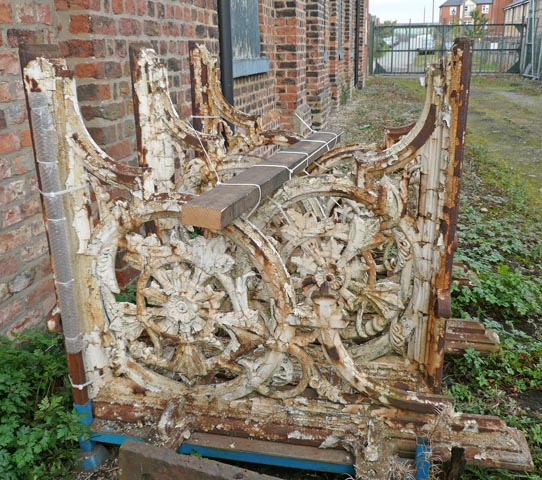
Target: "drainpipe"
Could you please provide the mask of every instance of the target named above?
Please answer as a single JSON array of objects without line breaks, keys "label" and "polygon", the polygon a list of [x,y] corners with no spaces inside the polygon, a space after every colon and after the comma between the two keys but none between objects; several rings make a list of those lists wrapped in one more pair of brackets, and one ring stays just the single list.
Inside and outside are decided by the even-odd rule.
[{"label": "drainpipe", "polygon": [[232,35],[231,20],[231,0],[217,0],[217,7],[219,31],[219,43],[220,53],[219,53],[221,77],[221,84],[222,92],[226,100],[232,105],[234,104],[233,65]]},{"label": "drainpipe", "polygon": [[[31,45],[27,48],[21,48],[20,57],[25,79],[27,83],[25,90],[34,151],[43,209],[53,268],[58,305],[60,309],[67,357],[67,361],[74,401],[74,408],[81,416],[82,423],[90,425],[92,418],[92,409],[88,394],[87,383],[82,352],[83,348],[75,286],[75,276],[69,248],[69,235],[63,196],[67,193],[61,180],[58,159],[61,154],[56,123],[53,112],[55,103],[53,98],[59,85],[55,76],[42,77],[39,89],[30,83],[36,80],[32,75],[38,71],[24,70],[25,64],[31,59],[41,56],[38,47],[33,51]],[[101,464],[106,459],[106,452],[103,446],[96,445],[93,441],[80,439],[81,455],[81,466],[85,469],[89,470]]]},{"label": "drainpipe", "polygon": [[354,84],[355,88],[360,88],[359,77],[360,57],[359,53],[360,45],[360,38],[361,16],[361,0],[356,0],[355,25],[355,40],[354,63]]},{"label": "drainpipe", "polygon": [[[36,65],[32,71],[25,70],[26,64],[37,57],[52,57],[49,51],[40,52],[39,47],[32,50],[32,45],[27,48],[21,47],[20,56],[22,69],[28,82],[36,81],[40,82],[40,88],[27,84],[25,89],[35,158],[44,216],[51,254],[58,305],[60,309],[69,369],[72,382],[77,385],[85,384],[86,378],[82,356],[82,342],[80,334],[77,303],[74,282],[75,277],[69,251],[69,237],[63,197],[65,188],[61,182],[58,161],[60,153],[56,122],[53,113],[54,108],[53,89],[59,88],[55,76],[43,77]],[[88,402],[87,388],[73,388],[75,405],[82,405]]]}]

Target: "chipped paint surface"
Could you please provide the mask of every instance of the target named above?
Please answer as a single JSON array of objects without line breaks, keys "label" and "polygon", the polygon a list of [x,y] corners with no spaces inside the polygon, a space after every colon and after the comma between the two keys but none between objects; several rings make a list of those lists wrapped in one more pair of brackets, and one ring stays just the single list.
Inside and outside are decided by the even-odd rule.
[{"label": "chipped paint surface", "polygon": [[[387,140],[387,148],[358,144],[338,147],[325,154],[309,175],[291,178],[271,198],[263,199],[249,217],[242,217],[221,231],[195,230],[179,221],[186,201],[214,186],[218,179],[250,167],[250,152],[264,145],[287,145],[296,140],[293,133],[262,130],[261,119],[239,112],[225,102],[219,90],[215,62],[203,47],[193,47],[191,56],[194,90],[194,126],[179,117],[168,94],[167,71],[151,49],[133,52],[132,64],[138,129],[139,167],[130,167],[115,162],[94,143],[83,125],[76,100],[74,80],[43,59],[27,66],[26,75],[49,92],[57,106],[58,141],[63,145],[60,162],[69,194],[65,194],[80,303],[85,366],[96,417],[152,423],[159,442],[176,445],[196,431],[347,450],[353,456],[358,474],[384,479],[392,457],[412,451],[416,436],[429,437],[441,458],[446,459],[452,446],[465,445],[467,460],[482,464],[524,469],[531,465],[522,435],[493,417],[467,416],[454,411],[451,400],[439,394],[449,281],[461,153],[457,142],[464,129],[465,69],[462,52],[470,45],[461,41],[441,64],[428,67],[426,101],[419,121]],[[117,265],[131,268],[136,290],[134,302],[118,301]],[[111,186],[125,190],[122,199]]]}]

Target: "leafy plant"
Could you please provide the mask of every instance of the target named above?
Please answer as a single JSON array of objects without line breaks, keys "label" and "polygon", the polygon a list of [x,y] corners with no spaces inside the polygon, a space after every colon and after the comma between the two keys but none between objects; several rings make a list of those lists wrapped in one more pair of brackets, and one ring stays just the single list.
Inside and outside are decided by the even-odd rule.
[{"label": "leafy plant", "polygon": [[[508,324],[506,328],[494,321],[486,321],[486,326],[497,333],[500,337],[502,350],[483,358],[478,352],[470,348],[463,357],[451,359],[447,365],[447,376],[448,392],[454,396],[459,410],[470,413],[492,415],[496,415],[505,420],[508,425],[523,430],[528,441],[535,466],[535,471],[540,473],[542,466],[542,413],[528,412],[521,404],[520,399],[523,392],[542,388],[542,338],[530,336]],[[470,479],[540,479],[539,474],[520,474],[499,470],[491,470],[469,467],[469,473],[464,477]]]},{"label": "leafy plant", "polygon": [[127,302],[135,304],[136,302],[136,296],[137,286],[133,284],[127,284],[120,293],[115,294],[116,302]]},{"label": "leafy plant", "polygon": [[[538,479],[542,470],[542,409],[528,410],[522,400],[524,394],[542,390],[542,339],[539,324],[542,313],[542,284],[539,273],[542,267],[539,215],[529,198],[524,181],[508,174],[499,162],[495,162],[486,146],[474,143],[467,151],[467,168],[471,169],[466,187],[475,194],[462,199],[462,211],[458,225],[459,247],[454,259],[467,267],[457,272],[467,280],[453,284],[453,316],[465,318],[477,318],[483,321],[486,327],[500,335],[501,351],[484,357],[471,348],[461,357],[450,359],[446,366],[448,391],[456,400],[459,410],[472,413],[498,415],[510,426],[522,429],[527,438],[537,473],[530,474],[470,467],[464,477],[470,479]],[[476,183],[475,188],[468,181]]]},{"label": "leafy plant", "polygon": [[464,30],[464,35],[468,37],[477,39],[481,37],[484,33],[488,34],[487,29],[488,18],[483,14],[482,14],[478,8],[472,10],[471,17],[472,24],[468,25]]},{"label": "leafy plant", "polygon": [[28,330],[14,340],[0,336],[0,430],[0,466],[1,478],[5,480],[32,480],[69,478],[69,472],[78,455],[78,438],[88,436],[88,427],[82,424],[78,416],[73,409],[69,385],[66,381],[67,375],[67,368],[60,335],[52,333],[43,333],[36,330]]}]

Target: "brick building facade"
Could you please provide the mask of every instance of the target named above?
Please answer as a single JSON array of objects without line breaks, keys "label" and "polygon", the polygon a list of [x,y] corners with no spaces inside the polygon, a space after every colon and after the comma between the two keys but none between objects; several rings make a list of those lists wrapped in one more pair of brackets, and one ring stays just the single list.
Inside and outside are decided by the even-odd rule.
[{"label": "brick building facade", "polygon": [[503,24],[505,19],[504,7],[511,3],[513,0],[448,0],[439,6],[439,23],[445,25],[457,23],[458,24],[467,24],[472,22],[472,14],[474,10],[478,10],[478,12],[488,19],[488,23],[493,24]]},{"label": "brick building facade", "polygon": [[[33,0],[0,0],[0,335],[40,323],[55,304],[53,282],[37,184],[17,48],[23,43],[57,44],[75,74],[82,113],[91,135],[110,155],[119,160],[134,161],[135,141],[128,53],[132,42],[149,42],[168,66],[173,100],[183,118],[189,117],[191,110],[188,47],[190,40],[202,41],[215,55],[219,52],[217,0]],[[359,74],[361,79],[365,67],[364,42],[369,0],[263,0],[258,2],[259,48],[269,67],[258,73],[237,75],[234,84],[235,105],[248,112],[263,115],[266,126],[300,128],[295,112],[316,127],[325,126],[331,111],[350,96],[354,78],[354,46],[356,9],[359,4],[361,21]]]}]

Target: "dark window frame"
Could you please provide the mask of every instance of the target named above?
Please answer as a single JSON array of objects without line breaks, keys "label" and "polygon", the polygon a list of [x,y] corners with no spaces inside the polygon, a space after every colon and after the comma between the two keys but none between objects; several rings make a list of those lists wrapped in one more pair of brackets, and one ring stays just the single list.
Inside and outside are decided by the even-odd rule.
[{"label": "dark window frame", "polygon": [[255,2],[250,0],[231,0],[231,8],[232,48],[233,78],[236,78],[265,73],[270,70],[270,61],[266,56],[262,55],[259,18],[259,2]]}]

